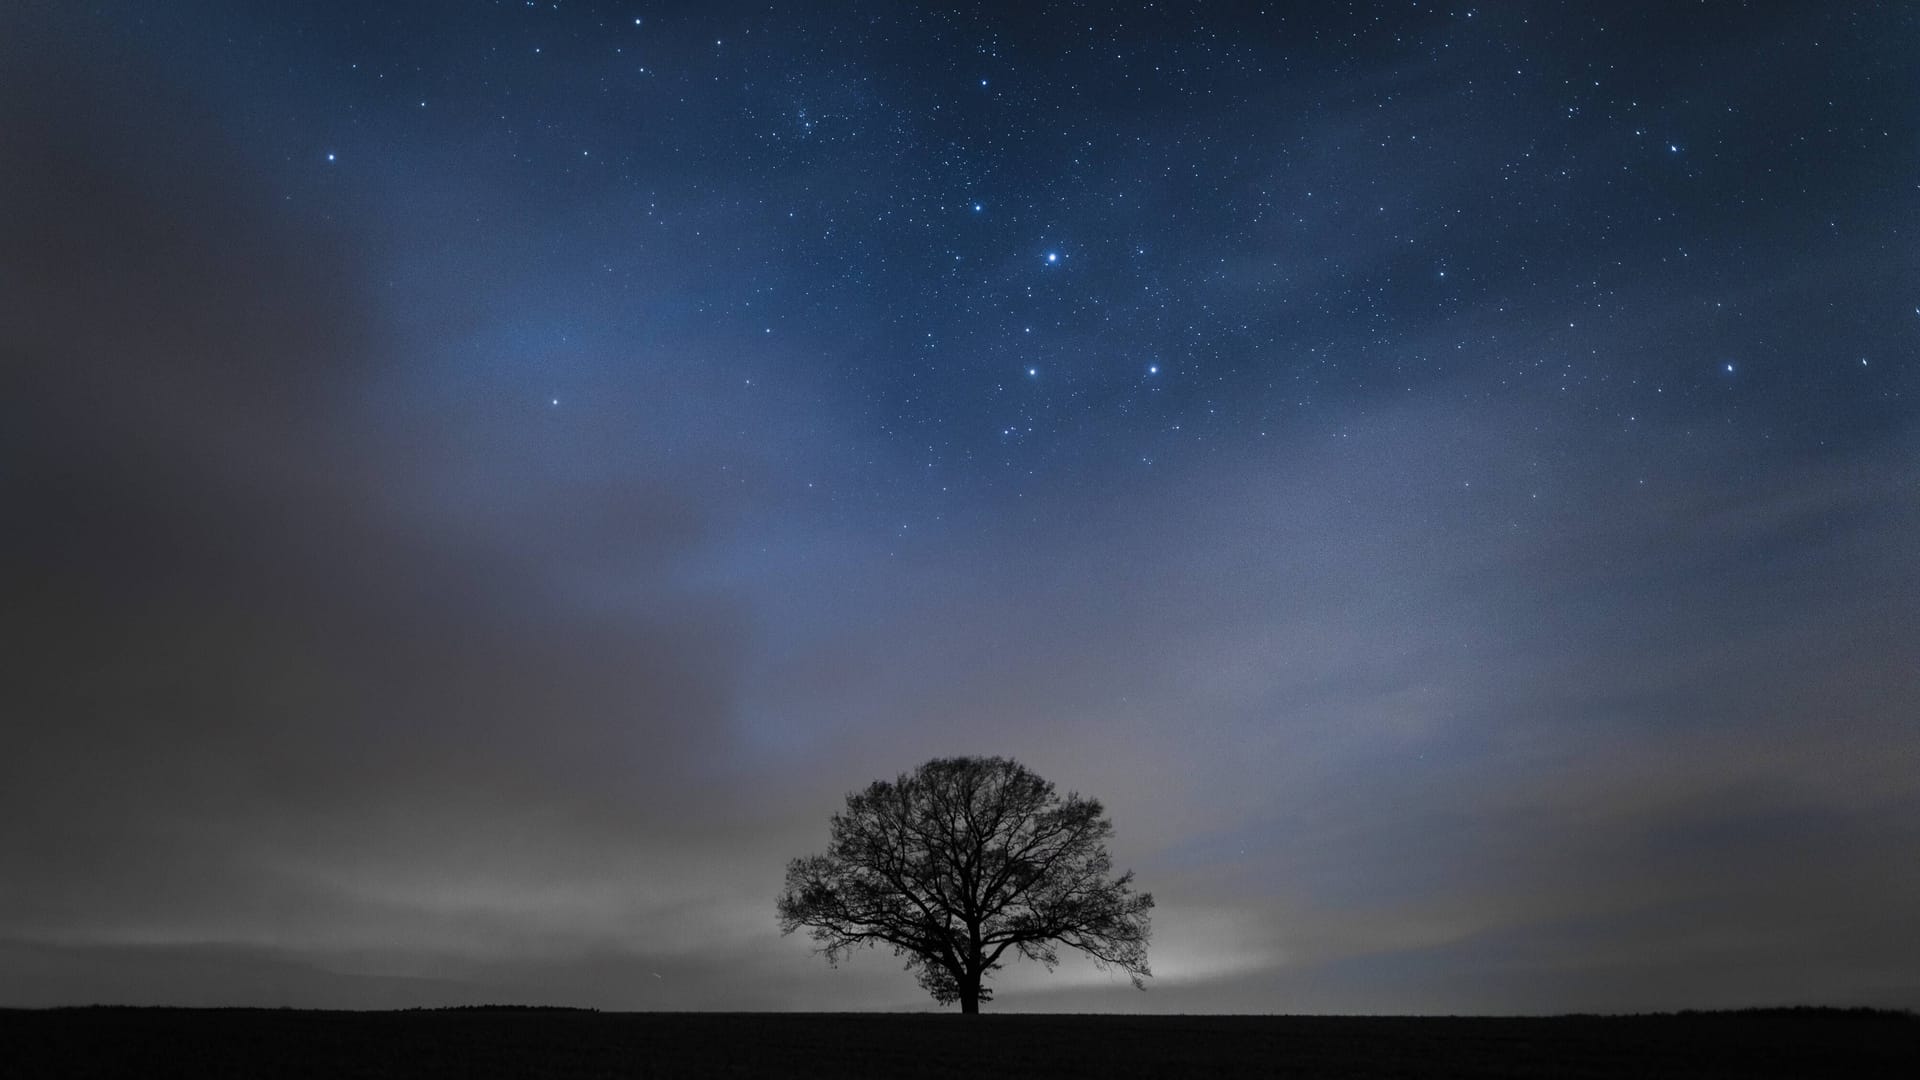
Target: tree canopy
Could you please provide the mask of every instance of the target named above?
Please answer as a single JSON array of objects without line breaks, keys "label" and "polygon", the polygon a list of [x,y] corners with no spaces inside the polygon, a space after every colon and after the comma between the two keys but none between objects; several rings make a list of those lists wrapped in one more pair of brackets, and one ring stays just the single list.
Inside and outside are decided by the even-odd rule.
[{"label": "tree canopy", "polygon": [[832,964],[859,946],[889,945],[936,1000],[974,1014],[992,992],[983,982],[1009,951],[1054,968],[1062,945],[1085,953],[1099,965],[1124,970],[1136,987],[1145,988],[1152,896],[1133,891],[1131,870],[1114,878],[1105,843],[1113,831],[1100,803],[1072,792],[1061,798],[1051,784],[1010,758],[938,758],[891,782],[877,780],[831,817],[827,851],[791,860],[777,908],[783,934],[805,928]]}]

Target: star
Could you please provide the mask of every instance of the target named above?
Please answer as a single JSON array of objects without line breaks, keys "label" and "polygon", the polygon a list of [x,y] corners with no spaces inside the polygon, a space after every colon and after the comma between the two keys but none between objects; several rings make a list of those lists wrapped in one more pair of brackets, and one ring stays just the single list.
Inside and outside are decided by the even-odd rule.
[{"label": "star", "polygon": [[1037,368],[1033,367],[1029,367],[1026,374],[1030,377],[1037,377]]},{"label": "star", "polygon": [[1057,252],[1048,252],[1045,256],[1045,261],[1049,264],[1057,264],[1060,257]]},{"label": "star", "polygon": [[1149,366],[1147,370],[1149,375],[1157,375],[1160,369],[1157,364]]},{"label": "star", "polygon": [[336,162],[336,154],[330,151],[325,154],[327,162]]}]

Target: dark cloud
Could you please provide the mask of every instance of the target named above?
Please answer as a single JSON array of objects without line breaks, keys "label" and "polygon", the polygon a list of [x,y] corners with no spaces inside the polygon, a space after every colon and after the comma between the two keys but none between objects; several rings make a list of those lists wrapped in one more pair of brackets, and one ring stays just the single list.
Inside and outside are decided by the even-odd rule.
[{"label": "dark cloud", "polygon": [[[73,56],[50,55],[9,78],[5,189],[10,193],[5,496],[10,748],[0,766],[8,887],[0,890],[4,933],[76,944],[81,970],[109,970],[108,945],[167,946],[127,963],[129,972],[185,970],[204,941],[217,987],[187,978],[180,993],[216,997],[272,979],[225,955],[247,946],[302,947],[392,934],[473,942],[526,897],[436,928],[436,875],[464,876],[467,887],[536,889],[541,876],[606,872],[605,860],[670,821],[719,809],[701,791],[726,743],[745,627],[735,601],[672,576],[725,505],[668,466],[642,477],[605,476],[547,495],[460,507],[472,531],[423,532],[419,501],[440,497],[430,447],[466,438],[437,416],[413,414],[399,430],[371,426],[358,396],[402,363],[395,334],[353,269],[363,241],[350,230],[297,227],[246,178],[248,167],[165,78],[84,81]],[[631,606],[616,614],[582,612],[555,591],[553,565],[600,573],[616,562]],[[127,993],[162,995],[172,976],[134,974]],[[343,1000],[340,981],[309,981],[324,1000]],[[455,495],[486,501],[485,481]]]}]

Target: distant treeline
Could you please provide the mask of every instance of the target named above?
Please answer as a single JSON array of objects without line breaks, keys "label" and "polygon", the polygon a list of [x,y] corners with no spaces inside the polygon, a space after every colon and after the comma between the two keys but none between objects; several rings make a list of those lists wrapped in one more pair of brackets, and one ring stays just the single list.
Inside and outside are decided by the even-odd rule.
[{"label": "distant treeline", "polygon": [[[490,1003],[446,1006],[418,1006],[399,1009],[319,1009],[288,1006],[194,1006],[94,1004],[74,1006],[31,1007],[0,1006],[0,1012],[113,1011],[149,1012],[166,1011],[205,1013],[246,1012],[311,1012],[473,1013],[478,1012],[551,1013],[599,1014],[606,1010],[592,1007]],[[1854,1020],[1920,1020],[1920,1012],[1898,1008],[1795,1005],[1637,1013],[1571,1013],[1531,1019],[1686,1018],[1808,1018]],[[1529,1019],[1488,1015],[1458,1014],[1428,1019]],[[756,1015],[748,1013],[703,1012],[699,1015]],[[829,1015],[883,1016],[887,1013],[824,1014]],[[1402,1016],[1397,1019],[1422,1019],[1418,1016]],[[675,1012],[671,1010],[642,1010],[646,1012]],[[1286,1014],[1271,1014],[1276,1018],[1286,1018]],[[1395,1019],[1391,1015],[1374,1019]],[[1073,1015],[1069,1014],[1027,1014],[1032,1015]],[[616,1014],[627,1010],[612,1010]]]},{"label": "distant treeline", "polygon": [[1908,1020],[1920,1019],[1920,1015],[1912,1010],[1868,1007],[1864,1006],[1845,1007],[1796,1005],[1764,1007],[1728,1010],[1683,1010],[1677,1013],[1652,1015],[1671,1015],[1690,1018],[1719,1016],[1740,1017],[1814,1017],[1844,1019],[1881,1019],[1896,1018]]},{"label": "distant treeline", "polygon": [[543,1012],[568,1012],[597,1013],[602,1010],[595,1008],[548,1005],[489,1004],[427,1007],[415,1007],[399,1011],[414,1012],[462,1012],[485,1011]]}]

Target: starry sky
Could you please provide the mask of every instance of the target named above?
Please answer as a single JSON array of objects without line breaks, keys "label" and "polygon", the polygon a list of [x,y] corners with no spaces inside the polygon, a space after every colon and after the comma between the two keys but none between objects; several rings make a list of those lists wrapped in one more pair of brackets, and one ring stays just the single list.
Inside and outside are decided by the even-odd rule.
[{"label": "starry sky", "polygon": [[641,1009],[917,1009],[932,1005],[885,952],[831,969],[773,918],[786,858],[817,850],[845,793],[943,754],[1007,754],[1109,808],[1115,860],[1158,898],[1149,991],[1082,964],[1003,972],[993,1009],[1191,1012],[1557,1012],[1806,1003],[1920,1005],[1920,147],[1920,12],[1902,4],[1164,4],[127,2],[0,4],[0,920],[0,1005],[110,1002],[374,1007],[504,1001]]}]

